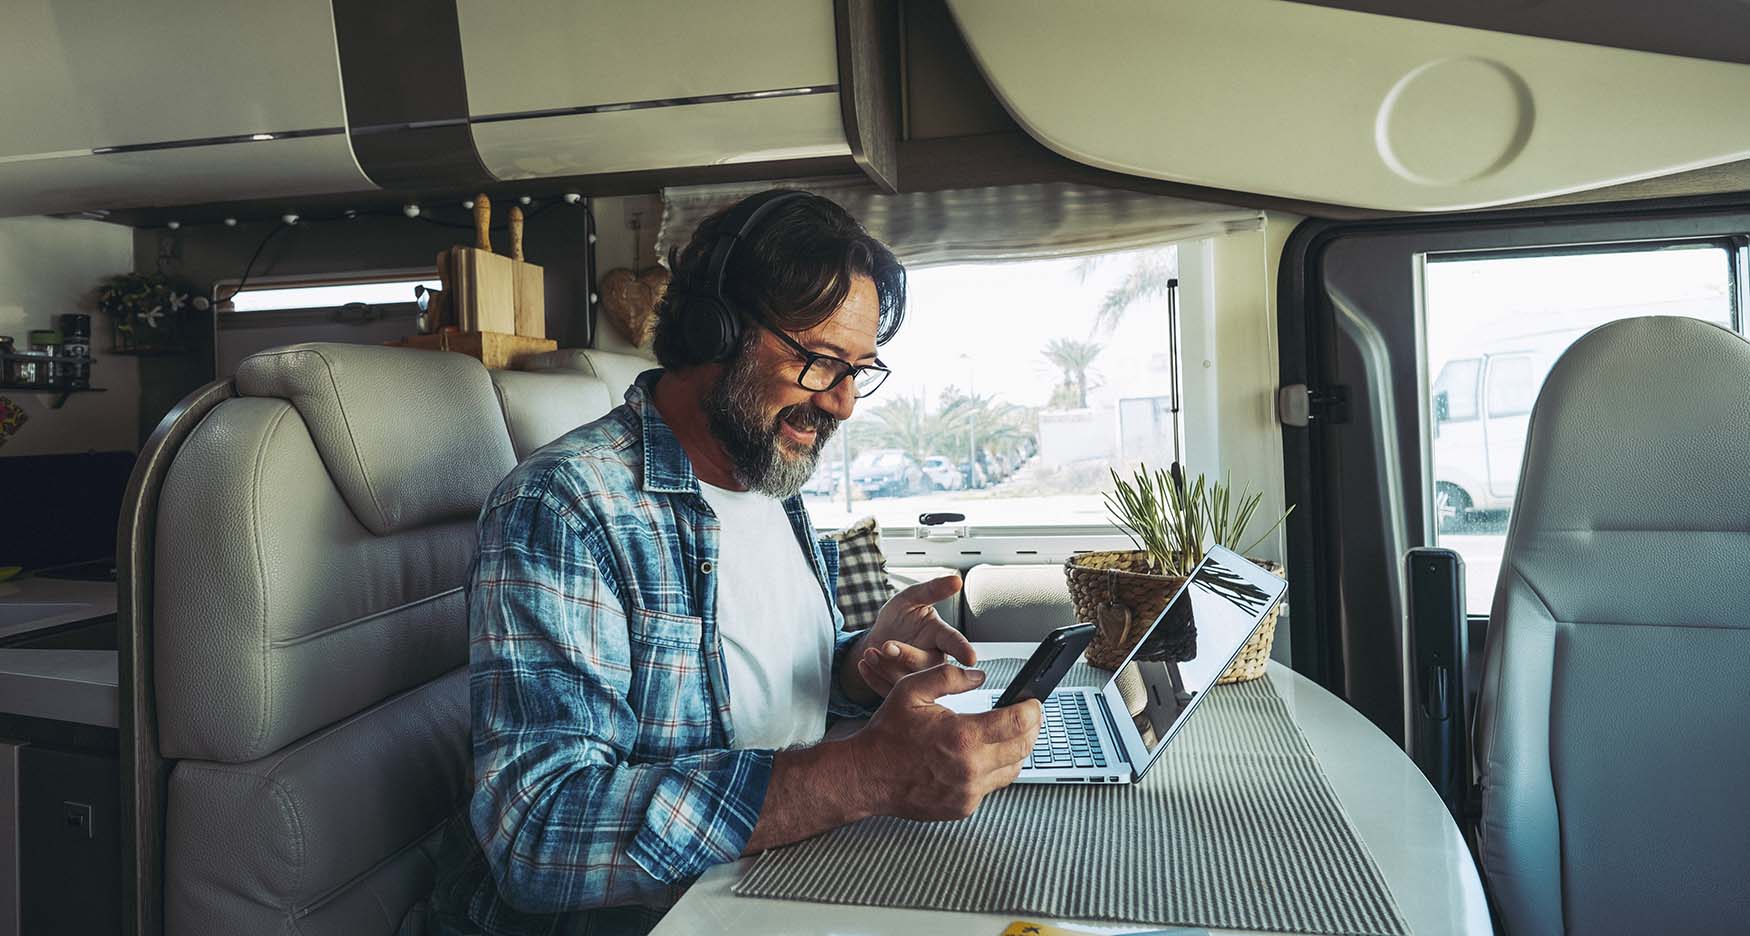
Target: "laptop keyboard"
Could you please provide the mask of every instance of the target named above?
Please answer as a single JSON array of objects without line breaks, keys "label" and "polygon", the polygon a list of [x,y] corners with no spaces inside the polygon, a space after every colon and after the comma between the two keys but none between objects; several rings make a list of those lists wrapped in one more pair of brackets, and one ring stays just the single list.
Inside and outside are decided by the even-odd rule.
[{"label": "laptop keyboard", "polygon": [[1023,766],[1040,768],[1107,767],[1107,761],[1094,726],[1086,695],[1080,692],[1071,694],[1054,693],[1043,700],[1043,722],[1032,751]]}]

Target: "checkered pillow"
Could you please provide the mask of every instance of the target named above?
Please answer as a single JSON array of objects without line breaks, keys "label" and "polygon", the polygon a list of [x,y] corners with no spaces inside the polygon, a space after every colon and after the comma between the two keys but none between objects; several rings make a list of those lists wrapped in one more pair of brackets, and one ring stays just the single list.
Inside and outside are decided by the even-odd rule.
[{"label": "checkered pillow", "polygon": [[879,543],[879,529],[875,518],[869,517],[830,535],[838,544],[837,602],[844,617],[846,630],[862,630],[872,626],[881,608],[896,590],[888,580],[884,558]]}]

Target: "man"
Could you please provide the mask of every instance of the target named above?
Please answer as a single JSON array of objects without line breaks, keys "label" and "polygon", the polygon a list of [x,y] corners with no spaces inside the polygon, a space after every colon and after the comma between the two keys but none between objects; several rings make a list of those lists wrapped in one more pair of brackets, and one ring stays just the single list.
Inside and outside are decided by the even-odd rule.
[{"label": "man", "polygon": [[[904,315],[904,273],[889,251],[830,200],[794,192],[760,194],[705,221],[671,262],[674,277],[659,311],[655,348],[662,370],[642,374],[615,411],[542,449],[504,480],[482,510],[478,559],[469,594],[475,785],[468,813],[479,850],[468,868],[439,887],[437,916],[448,929],[493,933],[646,932],[687,883],[710,867],[877,814],[936,820],[963,817],[1016,776],[1040,723],[1036,701],[976,716],[955,716],[933,700],[980,685],[982,674],[943,661],[975,662],[973,650],[931,607],[960,588],[952,575],[908,588],[888,602],[867,634],[844,633],[831,588],[829,565],[797,494],[833,431],[887,374],[875,353]],[[868,716],[869,724],[846,740],[822,741],[828,715]]]}]

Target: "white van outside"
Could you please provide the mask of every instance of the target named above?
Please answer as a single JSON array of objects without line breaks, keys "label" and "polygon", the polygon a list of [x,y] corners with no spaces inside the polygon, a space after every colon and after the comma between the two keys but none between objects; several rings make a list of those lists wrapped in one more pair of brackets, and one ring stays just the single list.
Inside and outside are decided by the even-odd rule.
[{"label": "white van outside", "polygon": [[1497,533],[1515,498],[1532,407],[1551,368],[1568,347],[1589,331],[1608,322],[1643,315],[1682,315],[1733,328],[1729,308],[1720,297],[1707,296],[1662,302],[1553,311],[1527,316],[1539,329],[1504,334],[1491,330],[1453,345],[1430,386],[1433,433],[1434,502],[1439,532],[1469,531],[1482,524]]}]

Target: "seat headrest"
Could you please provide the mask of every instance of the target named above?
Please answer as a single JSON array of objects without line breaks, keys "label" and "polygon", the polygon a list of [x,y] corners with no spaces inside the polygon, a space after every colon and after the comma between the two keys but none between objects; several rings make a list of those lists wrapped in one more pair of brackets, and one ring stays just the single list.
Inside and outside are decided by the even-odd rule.
[{"label": "seat headrest", "polygon": [[241,396],[286,399],[300,414],[334,483],[359,521],[377,535],[474,515],[494,487],[517,463],[487,370],[479,361],[457,353],[333,343],[307,343],[260,352],[240,362],[234,381]]},{"label": "seat headrest", "polygon": [[1527,437],[1522,486],[1514,508],[1514,524],[1526,530],[1706,530],[1747,525],[1743,467],[1750,459],[1750,401],[1742,391],[1750,369],[1750,343],[1721,327],[1690,318],[1661,316],[1622,320],[1599,327],[1575,342],[1554,364],[1537,399]]},{"label": "seat headrest", "polygon": [[524,459],[537,450],[575,428],[598,419],[618,404],[618,397],[611,395],[604,382],[592,375],[569,370],[528,371],[491,370],[490,375],[498,396],[517,458]]},{"label": "seat headrest", "polygon": [[640,374],[660,365],[652,359],[638,355],[590,349],[561,349],[525,357],[518,365],[522,370],[537,371],[563,370],[578,371],[595,376],[606,384],[616,405]]}]

